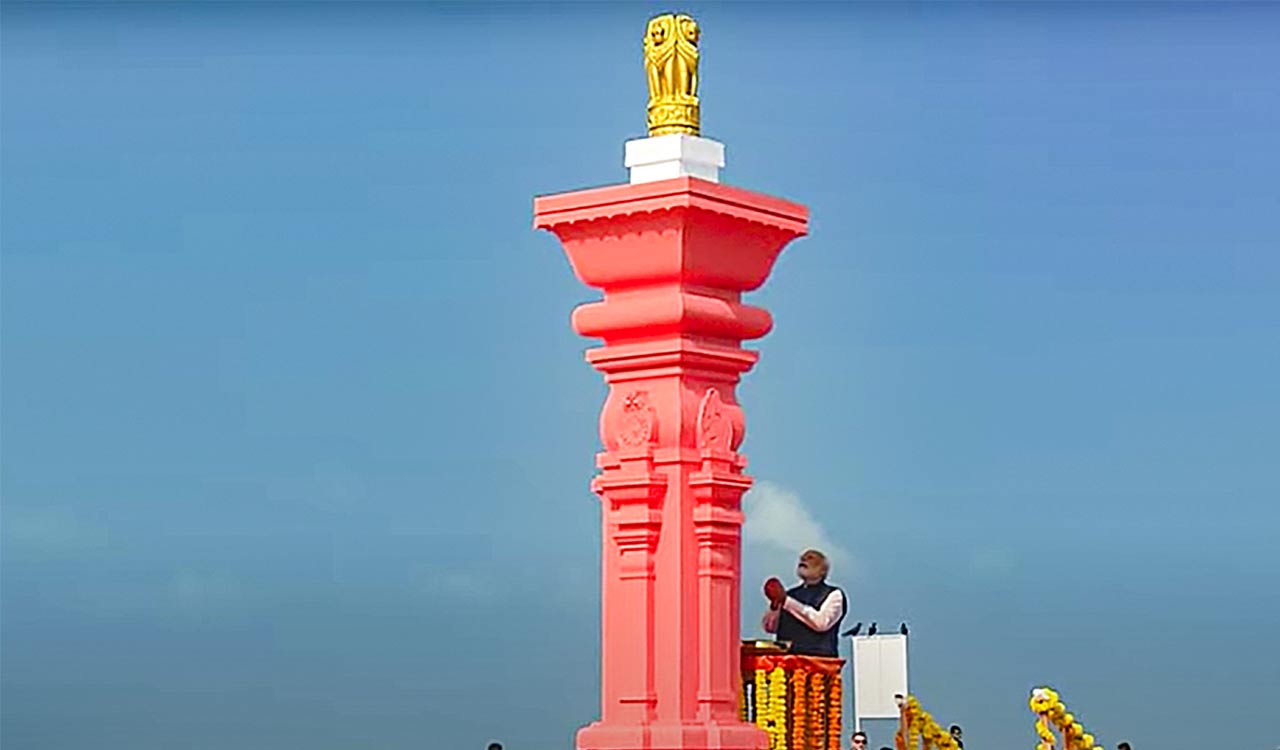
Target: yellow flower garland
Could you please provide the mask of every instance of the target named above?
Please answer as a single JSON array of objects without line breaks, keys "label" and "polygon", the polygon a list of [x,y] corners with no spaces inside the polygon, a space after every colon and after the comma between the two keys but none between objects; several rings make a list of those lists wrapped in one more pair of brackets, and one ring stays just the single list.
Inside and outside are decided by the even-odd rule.
[{"label": "yellow flower garland", "polygon": [[958,750],[959,747],[948,731],[938,724],[930,714],[922,708],[918,700],[913,696],[908,696],[904,708],[904,717],[906,724],[906,734],[904,738],[901,727],[895,736],[895,746],[900,750],[938,750]]},{"label": "yellow flower garland", "polygon": [[1052,750],[1054,737],[1045,724],[1051,724],[1062,733],[1064,741],[1064,750],[1103,750],[1096,742],[1094,736],[1088,733],[1074,715],[1070,713],[1055,691],[1047,687],[1033,689],[1029,702],[1030,709],[1046,721],[1037,723],[1036,728],[1041,741],[1038,747],[1042,750]]},{"label": "yellow flower garland", "polygon": [[1038,746],[1038,750],[1052,750],[1054,743],[1054,736],[1048,725],[1047,719],[1044,721],[1037,721],[1036,728],[1040,741]]},{"label": "yellow flower garland", "polygon": [[769,702],[772,721],[771,725],[773,741],[771,745],[771,750],[787,750],[788,742],[786,720],[786,696],[787,690],[785,670],[780,665],[769,674],[770,688]]},{"label": "yellow flower garland", "polygon": [[762,670],[756,670],[753,675],[755,687],[754,695],[755,711],[755,724],[762,729],[769,732],[769,703],[768,699],[769,691],[768,674]]},{"label": "yellow flower garland", "polygon": [[770,750],[788,750],[787,725],[787,678],[785,669],[780,666],[770,671],[758,669],[752,674],[755,687],[755,724],[767,733]]}]

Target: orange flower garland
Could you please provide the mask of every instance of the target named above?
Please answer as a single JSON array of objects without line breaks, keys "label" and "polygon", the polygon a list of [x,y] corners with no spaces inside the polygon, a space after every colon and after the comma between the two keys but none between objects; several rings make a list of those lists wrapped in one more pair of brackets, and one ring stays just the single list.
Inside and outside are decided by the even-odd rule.
[{"label": "orange flower garland", "polygon": [[827,675],[820,673],[816,673],[811,676],[810,680],[812,687],[809,694],[809,704],[808,708],[809,716],[810,736],[813,742],[821,749],[825,746],[824,738],[826,729],[825,690]]},{"label": "orange flower garland", "polygon": [[828,694],[828,715],[829,731],[827,737],[827,750],[841,750],[842,706],[842,684],[841,675],[837,673],[831,679]]},{"label": "orange flower garland", "polygon": [[791,690],[791,703],[792,713],[791,717],[792,743],[792,750],[806,750],[807,728],[806,718],[807,672],[802,669],[797,669],[792,673]]}]

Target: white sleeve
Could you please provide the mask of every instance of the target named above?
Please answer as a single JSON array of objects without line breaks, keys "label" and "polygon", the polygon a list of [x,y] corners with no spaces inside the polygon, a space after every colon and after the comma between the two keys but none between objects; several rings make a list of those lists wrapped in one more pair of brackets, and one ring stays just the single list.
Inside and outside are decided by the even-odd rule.
[{"label": "white sleeve", "polygon": [[825,632],[834,627],[842,614],[844,603],[842,592],[834,589],[826,598],[819,609],[808,606],[790,597],[785,600],[783,608],[810,628],[818,632]]}]

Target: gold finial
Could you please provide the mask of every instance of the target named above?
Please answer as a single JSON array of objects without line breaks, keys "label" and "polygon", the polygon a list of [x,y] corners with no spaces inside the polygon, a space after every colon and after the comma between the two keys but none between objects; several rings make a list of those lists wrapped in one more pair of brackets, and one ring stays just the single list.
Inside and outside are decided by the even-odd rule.
[{"label": "gold finial", "polygon": [[697,95],[700,27],[692,17],[682,14],[665,14],[650,19],[644,41],[645,61],[649,90],[648,113],[648,132],[651,137],[675,133],[700,134],[700,113]]}]

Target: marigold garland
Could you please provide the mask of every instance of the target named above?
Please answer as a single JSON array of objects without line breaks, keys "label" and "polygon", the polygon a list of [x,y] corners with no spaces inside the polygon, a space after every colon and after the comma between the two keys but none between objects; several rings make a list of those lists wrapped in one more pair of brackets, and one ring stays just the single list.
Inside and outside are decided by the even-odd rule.
[{"label": "marigold garland", "polygon": [[1074,715],[1070,713],[1055,691],[1046,686],[1032,691],[1029,701],[1029,708],[1041,718],[1037,721],[1036,728],[1040,739],[1039,750],[1051,750],[1054,746],[1054,736],[1047,725],[1051,724],[1063,734],[1064,750],[1102,750],[1093,735],[1088,733]]},{"label": "marigold garland", "polygon": [[951,736],[920,704],[914,696],[908,696],[903,708],[903,721],[905,727],[901,726],[895,736],[895,745],[898,750],[959,750],[959,746]]},{"label": "marigold garland", "polygon": [[825,747],[826,718],[825,704],[827,675],[820,673],[816,673],[810,676],[811,687],[808,697],[808,708],[809,730],[811,740],[821,748]]},{"label": "marigold garland", "polygon": [[787,687],[785,670],[779,665],[770,674],[770,693],[769,697],[772,733],[774,740],[771,744],[772,750],[787,750],[788,742],[786,720],[786,699]]},{"label": "marigold garland", "polygon": [[1054,736],[1049,727],[1049,723],[1047,717],[1043,717],[1035,723],[1036,729],[1041,742],[1037,746],[1037,750],[1052,750],[1054,746]]},{"label": "marigold garland", "polygon": [[895,746],[896,750],[908,750],[910,739],[910,727],[912,718],[910,700],[906,704],[901,707],[902,713],[902,720],[895,735]]},{"label": "marigold garland", "polygon": [[828,720],[829,730],[827,736],[827,750],[841,750],[842,708],[843,708],[842,683],[842,676],[838,673],[831,677],[828,692]]},{"label": "marigold garland", "polygon": [[768,692],[768,674],[762,670],[756,670],[754,674],[755,721],[756,725],[768,732],[769,711]]},{"label": "marigold garland", "polygon": [[808,737],[806,717],[808,700],[807,695],[811,687],[807,682],[808,673],[804,670],[798,669],[792,673],[791,684],[791,699],[792,711],[791,715],[792,745],[792,750],[803,750],[809,747],[807,741]]}]

